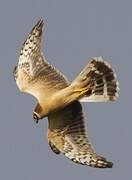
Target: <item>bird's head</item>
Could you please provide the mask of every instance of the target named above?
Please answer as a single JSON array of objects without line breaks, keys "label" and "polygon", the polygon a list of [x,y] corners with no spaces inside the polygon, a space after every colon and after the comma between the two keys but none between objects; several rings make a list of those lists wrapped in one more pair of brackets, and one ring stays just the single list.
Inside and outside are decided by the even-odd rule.
[{"label": "bird's head", "polygon": [[43,118],[43,110],[39,104],[40,103],[38,103],[33,112],[33,118],[36,123],[38,123],[39,120]]},{"label": "bird's head", "polygon": [[34,111],[33,114],[33,118],[36,123],[38,123],[39,120],[42,119],[40,115]]}]

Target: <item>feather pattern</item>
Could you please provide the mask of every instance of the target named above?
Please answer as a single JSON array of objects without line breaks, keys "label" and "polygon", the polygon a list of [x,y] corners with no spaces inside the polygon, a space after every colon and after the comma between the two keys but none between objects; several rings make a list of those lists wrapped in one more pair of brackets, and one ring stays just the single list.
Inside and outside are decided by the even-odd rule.
[{"label": "feather pattern", "polygon": [[20,51],[18,66],[17,65],[14,69],[14,77],[16,80],[17,84],[19,88],[22,92],[26,92],[30,94],[35,96],[38,100],[41,96],[48,96],[52,94],[52,93],[69,85],[69,83],[65,76],[51,64],[49,64],[43,55],[41,49],[41,40],[43,24],[44,24],[42,19],[40,19],[29,34],[22,47]]},{"label": "feather pattern", "polygon": [[83,95],[82,97],[81,95],[80,101],[92,102],[94,101],[98,102],[113,101],[117,99],[119,94],[119,83],[118,83],[116,75],[113,70],[111,66],[101,57],[96,57],[92,58],[91,62],[86,65],[85,67],[77,77],[72,83],[73,84],[77,84],[80,88],[81,90],[83,84],[85,84],[85,86],[83,88],[87,89]]},{"label": "feather pattern", "polygon": [[106,158],[96,154],[95,150],[94,150],[89,141],[88,136],[86,132],[85,127],[83,115],[81,104],[77,101],[64,108],[63,109],[49,115],[48,118],[49,122],[48,139],[56,148],[68,158],[77,163],[90,166],[92,167],[96,167],[103,168],[112,167],[112,162],[107,161]]}]

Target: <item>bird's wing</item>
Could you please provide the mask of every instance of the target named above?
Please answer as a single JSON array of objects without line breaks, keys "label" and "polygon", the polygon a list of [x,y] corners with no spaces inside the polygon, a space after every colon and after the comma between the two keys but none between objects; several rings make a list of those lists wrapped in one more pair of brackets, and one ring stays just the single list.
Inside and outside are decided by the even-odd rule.
[{"label": "bird's wing", "polygon": [[[61,152],[62,153],[68,158],[77,163],[90,166],[95,167],[101,168],[112,167],[112,163],[107,161],[104,157],[97,155],[90,143],[86,132],[85,127],[83,115],[82,108],[81,104],[77,101],[75,101],[75,102],[56,112],[52,113],[48,116],[49,123],[48,136],[48,141],[51,147],[51,145],[56,148],[54,149],[58,152],[57,154]],[[53,148],[51,149],[55,152],[56,152]]]},{"label": "bird's wing", "polygon": [[60,72],[53,66],[48,63],[45,58],[42,54],[41,49],[41,41],[43,24],[43,20],[39,20],[32,30],[29,34],[22,47],[20,51],[18,66],[14,68],[14,76],[16,80],[18,86],[21,91],[29,93],[33,95],[38,99],[39,96],[43,95],[43,97],[48,95],[64,87],[68,86],[69,82],[68,81],[62,73]]}]

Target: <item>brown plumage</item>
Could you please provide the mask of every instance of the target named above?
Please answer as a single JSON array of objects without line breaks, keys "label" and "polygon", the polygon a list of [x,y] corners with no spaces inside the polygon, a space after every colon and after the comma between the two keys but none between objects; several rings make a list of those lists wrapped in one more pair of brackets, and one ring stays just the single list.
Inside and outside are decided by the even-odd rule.
[{"label": "brown plumage", "polygon": [[22,47],[20,53],[19,61],[13,72],[17,85],[21,92],[25,92],[31,94],[37,98],[38,102],[33,113],[33,116],[36,122],[44,117],[48,117],[49,124],[48,133],[48,141],[51,148],[57,155],[61,153],[73,161],[80,164],[87,165],[93,167],[103,168],[112,167],[112,163],[108,161],[103,156],[97,155],[90,143],[85,128],[83,113],[82,107],[79,101],[112,101],[117,99],[118,95],[118,83],[115,74],[112,69],[110,65],[104,61],[102,57],[96,57],[92,59],[72,83],[69,82],[64,75],[53,66],[47,62],[46,58],[42,55],[41,46],[41,39],[42,33],[43,21],[44,20],[40,19],[29,34]]}]

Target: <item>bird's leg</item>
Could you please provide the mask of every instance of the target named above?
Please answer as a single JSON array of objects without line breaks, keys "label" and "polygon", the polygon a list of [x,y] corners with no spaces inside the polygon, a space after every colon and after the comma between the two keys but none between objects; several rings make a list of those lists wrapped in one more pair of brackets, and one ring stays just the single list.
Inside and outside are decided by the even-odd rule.
[{"label": "bird's leg", "polygon": [[72,82],[71,86],[73,87],[73,93],[77,94],[79,99],[80,97],[84,96],[91,88],[91,84],[92,85],[89,79],[87,78],[88,79],[78,80],[78,79]]},{"label": "bird's leg", "polygon": [[85,88],[75,89],[74,92],[77,93],[75,92],[79,93],[79,96],[83,95],[87,92],[89,88],[87,87],[83,87]]}]

